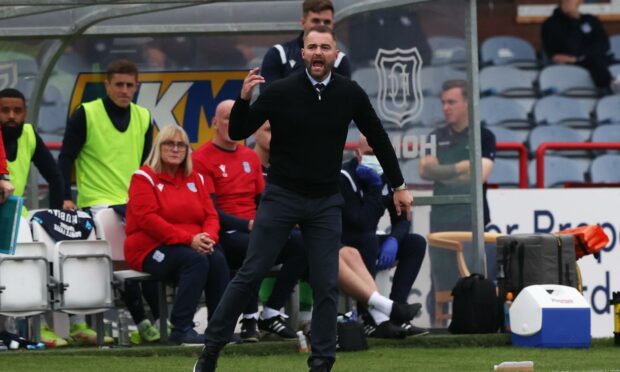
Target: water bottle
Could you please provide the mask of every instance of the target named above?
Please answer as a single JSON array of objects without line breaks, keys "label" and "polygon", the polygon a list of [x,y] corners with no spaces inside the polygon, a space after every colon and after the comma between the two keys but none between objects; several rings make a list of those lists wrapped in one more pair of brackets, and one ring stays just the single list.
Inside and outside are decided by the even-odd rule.
[{"label": "water bottle", "polygon": [[498,365],[494,365],[494,371],[534,371],[534,365],[533,361],[510,361],[506,362],[503,362]]},{"label": "water bottle", "polygon": [[306,336],[305,336],[301,330],[297,332],[298,340],[298,344],[299,352],[303,353],[307,353],[310,351]]},{"label": "water bottle", "polygon": [[510,322],[510,317],[509,310],[512,304],[513,299],[513,295],[511,291],[506,294],[506,299],[503,306],[504,318],[504,331],[508,333],[511,331]]},{"label": "water bottle", "polygon": [[620,346],[620,292],[612,292],[612,298],[609,304],[613,306],[614,326],[614,337],[615,345]]},{"label": "water bottle", "polygon": [[125,347],[130,346],[129,331],[129,324],[130,318],[127,312],[123,309],[119,310],[118,337],[118,346]]}]

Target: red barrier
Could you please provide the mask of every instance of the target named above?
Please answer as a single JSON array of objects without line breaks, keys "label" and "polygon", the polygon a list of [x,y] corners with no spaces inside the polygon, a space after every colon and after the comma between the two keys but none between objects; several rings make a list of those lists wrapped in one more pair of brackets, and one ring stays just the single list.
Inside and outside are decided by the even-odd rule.
[{"label": "red barrier", "polygon": [[[523,143],[515,142],[497,142],[496,147],[497,151],[517,151],[519,154],[519,188],[528,188],[528,176],[527,172],[528,154],[527,149]],[[351,151],[357,149],[359,143],[355,142],[347,142],[345,145],[345,150]]]},{"label": "red barrier", "polygon": [[49,150],[53,151],[54,150],[60,150],[62,146],[62,142],[46,142],[46,146],[47,146]]},{"label": "red barrier", "polygon": [[546,143],[542,143],[538,148],[536,152],[536,188],[544,188],[544,155],[547,150],[608,150],[613,149],[620,150],[620,142],[548,142]]}]

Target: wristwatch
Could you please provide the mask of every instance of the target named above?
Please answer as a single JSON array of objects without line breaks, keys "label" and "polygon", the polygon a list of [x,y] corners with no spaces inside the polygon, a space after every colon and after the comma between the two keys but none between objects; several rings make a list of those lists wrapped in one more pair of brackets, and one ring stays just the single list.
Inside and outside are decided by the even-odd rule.
[{"label": "wristwatch", "polygon": [[405,183],[401,184],[401,185],[394,188],[394,191],[400,191],[407,190],[407,186],[406,183]]},{"label": "wristwatch", "polygon": [[9,174],[0,174],[0,180],[9,181],[10,181],[10,177]]}]

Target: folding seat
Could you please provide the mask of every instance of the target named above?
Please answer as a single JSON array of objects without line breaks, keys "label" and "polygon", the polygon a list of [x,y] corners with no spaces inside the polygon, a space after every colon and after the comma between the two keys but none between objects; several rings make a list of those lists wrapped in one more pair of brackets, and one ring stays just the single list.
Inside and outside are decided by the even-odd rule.
[{"label": "folding seat", "polygon": [[431,48],[433,54],[432,61],[432,65],[436,66],[441,65],[452,65],[460,67],[464,66],[466,63],[466,44],[465,39],[457,37],[447,36],[434,36],[428,38],[428,42]]},{"label": "folding seat", "polygon": [[[539,146],[544,143],[549,142],[585,142],[588,138],[583,136],[584,134],[572,128],[561,126],[538,126],[531,130],[528,140],[528,148],[531,155],[535,155]],[[567,156],[587,156],[590,154],[585,150],[562,150],[561,154]],[[558,152],[549,149],[545,154],[552,154]]]},{"label": "folding seat", "polygon": [[544,68],[540,73],[538,80],[541,92],[546,95],[551,94],[555,94],[578,97],[597,97],[599,92],[592,79],[589,73],[585,68],[575,65],[551,65]]},{"label": "folding seat", "polygon": [[[607,125],[600,125],[593,130],[591,138],[591,142],[620,142],[620,124],[609,124]],[[608,153],[620,153],[620,150],[608,149],[610,150],[596,150],[595,153],[597,154]]]},{"label": "folding seat", "polygon": [[414,125],[422,126],[427,127],[437,127],[443,125],[445,121],[443,113],[442,104],[440,99],[436,97],[428,96],[430,97],[424,97],[423,102],[422,110],[419,115],[414,121]]},{"label": "folding seat", "polygon": [[511,128],[530,128],[531,124],[526,111],[519,103],[511,99],[502,97],[491,96],[480,99],[480,113],[481,121],[484,125],[491,126],[499,126]]},{"label": "folding seat", "polygon": [[545,125],[557,125],[568,126],[577,129],[582,132],[583,140],[587,140],[590,136],[592,128],[592,121],[589,113],[586,107],[578,100],[570,97],[556,96],[548,96],[542,98],[537,101],[534,107],[533,112],[534,121],[536,126]]},{"label": "folding seat", "polygon": [[413,186],[413,188],[429,188],[433,186],[433,181],[426,180],[420,177],[419,172],[419,158],[415,158],[406,161],[401,168],[402,168],[403,176],[406,183]]},{"label": "folding seat", "polygon": [[[562,157],[563,156],[545,156],[544,159],[545,163],[544,170],[544,187],[563,187],[564,182],[586,182],[586,174],[588,170],[591,162],[587,159]],[[536,173],[536,158],[528,164],[528,174],[530,185],[533,186],[537,184]]]},{"label": "folding seat", "polygon": [[363,67],[355,70],[352,73],[351,79],[357,82],[366,92],[370,97],[376,97],[378,94],[379,85],[377,72],[374,67]]},{"label": "folding seat", "polygon": [[519,130],[507,128],[496,126],[487,127],[495,136],[497,142],[525,143],[529,134],[529,130]]},{"label": "folding seat", "polygon": [[482,44],[480,51],[482,65],[510,65],[523,68],[536,68],[538,65],[535,49],[528,41],[518,37],[510,36],[495,36],[487,38]]},{"label": "folding seat", "polygon": [[111,249],[106,241],[96,239],[94,229],[85,240],[65,240],[56,242],[37,221],[33,221],[32,226],[34,241],[43,243],[46,248],[48,260],[52,265],[52,277],[54,284],[54,300],[53,309],[70,314],[95,314],[98,344],[103,345],[103,312],[114,307],[114,296]]},{"label": "folding seat", "polygon": [[620,124],[620,96],[616,95],[606,96],[602,98],[597,102],[595,110],[596,121],[597,125],[608,124]]},{"label": "folding seat", "polygon": [[483,68],[480,72],[480,91],[483,96],[494,95],[499,95],[507,97],[536,97],[537,95],[534,85],[535,74],[509,66],[490,66]]},{"label": "folding seat", "polygon": [[445,81],[458,79],[462,80],[466,79],[466,74],[464,71],[455,69],[449,66],[424,66],[420,72],[420,77],[422,89],[422,94],[425,96],[440,96],[442,89],[442,85]]},{"label": "folding seat", "polygon": [[610,35],[609,39],[610,45],[610,50],[613,54],[614,61],[619,62],[620,62],[620,35],[616,34],[614,35]]},{"label": "folding seat", "polygon": [[495,158],[494,162],[493,167],[488,179],[488,184],[496,184],[500,186],[507,186],[514,187],[518,186],[519,182],[519,163],[518,159]]},{"label": "folding seat", "polygon": [[604,154],[596,157],[592,162],[590,168],[591,182],[620,183],[620,155],[616,154]]}]

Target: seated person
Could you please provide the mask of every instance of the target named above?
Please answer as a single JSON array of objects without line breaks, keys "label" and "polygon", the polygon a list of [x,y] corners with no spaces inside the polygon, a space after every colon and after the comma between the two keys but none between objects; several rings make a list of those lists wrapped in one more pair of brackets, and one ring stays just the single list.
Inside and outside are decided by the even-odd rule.
[{"label": "seated person", "polygon": [[587,14],[581,14],[578,9],[583,0],[560,0],[558,6],[553,13],[542,25],[542,45],[545,55],[555,64],[575,64],[586,68],[590,73],[597,87],[609,90],[612,79],[608,67],[612,60],[610,50],[609,38],[601,22],[594,16]]},{"label": "seated person", "polygon": [[[411,225],[404,214],[398,216],[392,202],[392,192],[382,177],[383,172],[379,163],[363,135],[360,139],[356,157],[345,163],[341,172],[340,189],[345,201],[342,216],[342,241],[344,245],[358,248],[369,273],[374,276],[377,270],[383,270],[396,266],[390,297],[394,303],[406,304],[411,289],[420,269],[426,250],[426,241],[421,235],[409,233]],[[390,214],[392,226],[390,235],[376,235],[379,220],[387,208]],[[373,316],[362,316],[368,328],[380,326]],[[411,330],[409,322],[413,316],[397,325]],[[392,327],[387,322],[384,328]]]},{"label": "seated person", "polygon": [[[245,258],[257,206],[265,185],[261,163],[257,154],[249,148],[230,139],[228,132],[228,121],[234,101],[228,99],[218,105],[211,125],[215,128],[214,138],[196,151],[192,157],[197,171],[206,176],[207,187],[212,193],[221,223],[221,244],[231,269],[238,269]],[[275,287],[262,314],[264,318],[258,319],[258,287],[255,292],[255,297],[248,304],[241,320],[241,337],[244,342],[257,342],[259,337],[257,327],[266,332],[274,333],[284,338],[295,338],[296,334],[285,322],[279,311],[284,304],[307,265],[305,253],[299,232],[294,230],[276,262],[283,263],[283,268],[278,272]]]},{"label": "seated person", "polygon": [[177,287],[176,296],[170,319],[172,326],[170,341],[180,344],[203,344],[205,339],[194,331],[193,317],[203,290],[210,316],[214,311],[229,280],[227,264],[224,254],[218,244],[219,220],[202,176],[193,171],[188,137],[182,128],[175,125],[169,125],[160,131],[145,163],[132,177],[129,189],[129,201],[127,205],[125,253],[126,261],[132,269],[149,273],[158,279],[175,282]]}]

